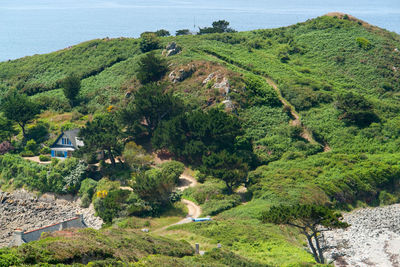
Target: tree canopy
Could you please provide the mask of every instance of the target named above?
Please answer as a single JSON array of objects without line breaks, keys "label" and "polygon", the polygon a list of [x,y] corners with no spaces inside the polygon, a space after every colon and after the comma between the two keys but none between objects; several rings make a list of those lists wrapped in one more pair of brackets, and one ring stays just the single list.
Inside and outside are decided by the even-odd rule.
[{"label": "tree canopy", "polygon": [[155,50],[160,48],[160,41],[156,33],[150,32],[146,32],[141,34],[140,49],[143,53],[149,52],[150,51]]},{"label": "tree canopy", "polygon": [[143,86],[137,91],[134,94],[133,100],[125,108],[120,111],[120,118],[123,124],[127,126],[128,132],[138,135],[138,134],[143,133],[147,134],[148,136],[152,136],[154,131],[161,121],[162,120],[167,120],[179,114],[183,111],[183,104],[180,99],[176,97],[171,93],[166,91],[166,84],[161,84],[151,83]]},{"label": "tree canopy", "polygon": [[25,128],[27,124],[33,120],[39,112],[39,109],[37,104],[30,100],[28,96],[20,93],[15,90],[9,93],[1,102],[1,109],[6,119],[16,122],[21,128],[25,140],[26,138],[26,132]]},{"label": "tree canopy", "polygon": [[71,106],[73,106],[77,96],[78,96],[79,92],[81,88],[81,81],[79,77],[75,74],[70,74],[72,75],[67,76],[61,83],[65,97],[70,101]]},{"label": "tree canopy", "polygon": [[111,162],[115,167],[115,157],[121,154],[122,150],[121,137],[120,127],[117,124],[116,120],[113,114],[102,114],[97,116],[91,121],[87,122],[86,126],[80,130],[79,135],[83,142],[85,146],[79,149],[86,153],[94,153],[98,151],[107,151],[110,158]]},{"label": "tree canopy", "polygon": [[307,205],[297,204],[298,205],[286,206],[284,205],[271,207],[268,211],[262,213],[261,220],[266,223],[285,224],[299,228],[306,237],[310,248],[317,263],[326,263],[323,254],[323,248],[321,245],[319,237],[321,232],[328,229],[339,228],[345,228],[349,226],[347,223],[341,221],[342,215],[339,213],[325,206],[306,204]]},{"label": "tree canopy", "polygon": [[230,32],[234,32],[236,31],[231,28],[229,28],[229,22],[224,20],[218,20],[220,21],[215,21],[212,23],[212,27],[199,28],[199,32],[200,36],[201,34],[220,33]]},{"label": "tree canopy", "polygon": [[354,124],[361,127],[370,125],[373,121],[374,122],[380,121],[378,117],[375,113],[373,109],[373,105],[364,97],[360,95],[351,92],[346,93],[338,95],[336,101],[336,108],[341,111],[340,119],[350,124]]},{"label": "tree canopy", "polygon": [[139,60],[137,71],[137,77],[139,81],[143,84],[146,84],[152,82],[156,82],[160,80],[166,73],[168,70],[168,68],[166,60],[160,57],[156,56],[154,52],[147,54]]}]

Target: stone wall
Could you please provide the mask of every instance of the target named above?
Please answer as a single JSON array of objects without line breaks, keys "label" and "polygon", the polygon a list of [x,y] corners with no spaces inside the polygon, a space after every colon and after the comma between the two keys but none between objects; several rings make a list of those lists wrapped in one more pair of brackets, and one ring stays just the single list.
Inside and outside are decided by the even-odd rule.
[{"label": "stone wall", "polygon": [[0,247],[8,246],[13,239],[14,231],[18,228],[25,232],[29,231],[33,229],[37,229],[75,218],[77,213],[82,214],[88,227],[98,229],[102,226],[102,220],[98,217],[94,216],[95,212],[92,205],[89,209],[84,209],[80,207],[80,200],[70,196],[58,196],[46,194],[39,197],[24,190],[19,190],[11,193],[0,192]]},{"label": "stone wall", "polygon": [[14,239],[10,242],[9,246],[18,246],[24,243],[35,241],[40,239],[42,233],[49,232],[61,231],[70,228],[86,228],[87,226],[84,221],[83,215],[77,213],[77,216],[69,220],[57,223],[37,229],[25,232],[20,229],[15,230],[14,235]]}]

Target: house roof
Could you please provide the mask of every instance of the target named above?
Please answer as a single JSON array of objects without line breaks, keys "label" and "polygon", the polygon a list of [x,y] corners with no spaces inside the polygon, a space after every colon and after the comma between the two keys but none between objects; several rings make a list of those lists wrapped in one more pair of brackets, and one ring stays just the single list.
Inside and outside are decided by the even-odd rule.
[{"label": "house roof", "polygon": [[64,147],[57,144],[60,139],[61,138],[65,136],[66,137],[71,141],[72,145],[76,150],[78,147],[83,145],[81,141],[78,139],[78,135],[80,130],[79,128],[75,129],[74,129],[62,132],[55,142],[53,144],[51,147],[51,148]]}]

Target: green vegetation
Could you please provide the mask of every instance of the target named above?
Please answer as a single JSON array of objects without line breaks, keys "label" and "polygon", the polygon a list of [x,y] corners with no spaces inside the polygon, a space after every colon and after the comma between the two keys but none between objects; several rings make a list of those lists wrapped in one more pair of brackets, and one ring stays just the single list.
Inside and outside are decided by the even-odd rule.
[{"label": "green vegetation", "polygon": [[[261,223],[259,219],[263,213],[265,221],[271,221],[275,207],[284,203],[290,211],[301,205],[331,206],[336,212],[366,205],[376,206],[399,202],[400,152],[400,74],[398,70],[400,39],[398,35],[349,18],[324,16],[284,28],[235,33],[226,21],[218,21],[208,28],[202,28],[199,35],[190,35],[189,30],[179,30],[174,38],[165,30],[142,34],[140,39],[111,39],[95,40],[53,53],[0,63],[0,92],[2,107],[0,117],[0,183],[3,189],[24,187],[42,192],[79,193],[84,207],[93,202],[98,215],[110,225],[124,225],[128,231],[162,220],[161,224],[149,238],[164,235],[176,240],[185,239],[192,243],[199,242],[207,252],[204,257],[191,256],[179,258],[163,253],[128,260],[139,266],[175,265],[180,266],[231,266],[287,266],[312,265],[323,260],[307,252],[307,242],[300,231],[292,227]],[[63,129],[82,128],[81,136],[86,145],[73,156],[80,158],[42,165],[23,160],[18,154],[25,156],[49,154],[43,147],[48,147]],[[182,196],[200,205],[204,215],[216,216],[210,222],[161,228],[177,221],[185,215],[182,210],[170,218],[155,218],[173,209]],[[156,165],[158,159],[173,159],[183,162],[193,169],[199,184],[180,193],[174,191],[184,166],[176,162]],[[63,94],[63,82],[74,72],[80,83],[79,93]],[[109,256],[99,258],[98,265],[116,265],[127,260],[111,251]],[[182,49],[181,53],[168,57],[163,57],[161,49],[173,41]],[[15,262],[17,250],[11,249],[1,253],[3,262]],[[86,164],[98,162],[98,152],[105,152],[97,167],[86,168]],[[27,112],[15,111],[15,105],[22,105]],[[299,220],[313,217],[307,208],[306,218],[295,217]],[[217,243],[222,243],[222,250],[215,249]],[[129,219],[134,215],[137,226]]]}]

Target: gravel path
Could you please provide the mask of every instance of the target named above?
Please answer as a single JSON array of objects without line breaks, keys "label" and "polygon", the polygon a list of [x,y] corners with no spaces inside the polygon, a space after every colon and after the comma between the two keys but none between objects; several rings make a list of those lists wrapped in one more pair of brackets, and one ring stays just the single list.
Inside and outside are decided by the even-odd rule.
[{"label": "gravel path", "polygon": [[326,253],[327,258],[335,259],[335,266],[380,266],[384,267],[389,266],[400,266],[400,204],[396,204],[390,206],[374,208],[367,208],[356,210],[350,213],[343,214],[344,220],[352,225],[344,230],[335,230],[324,233],[325,241],[329,248]]}]

